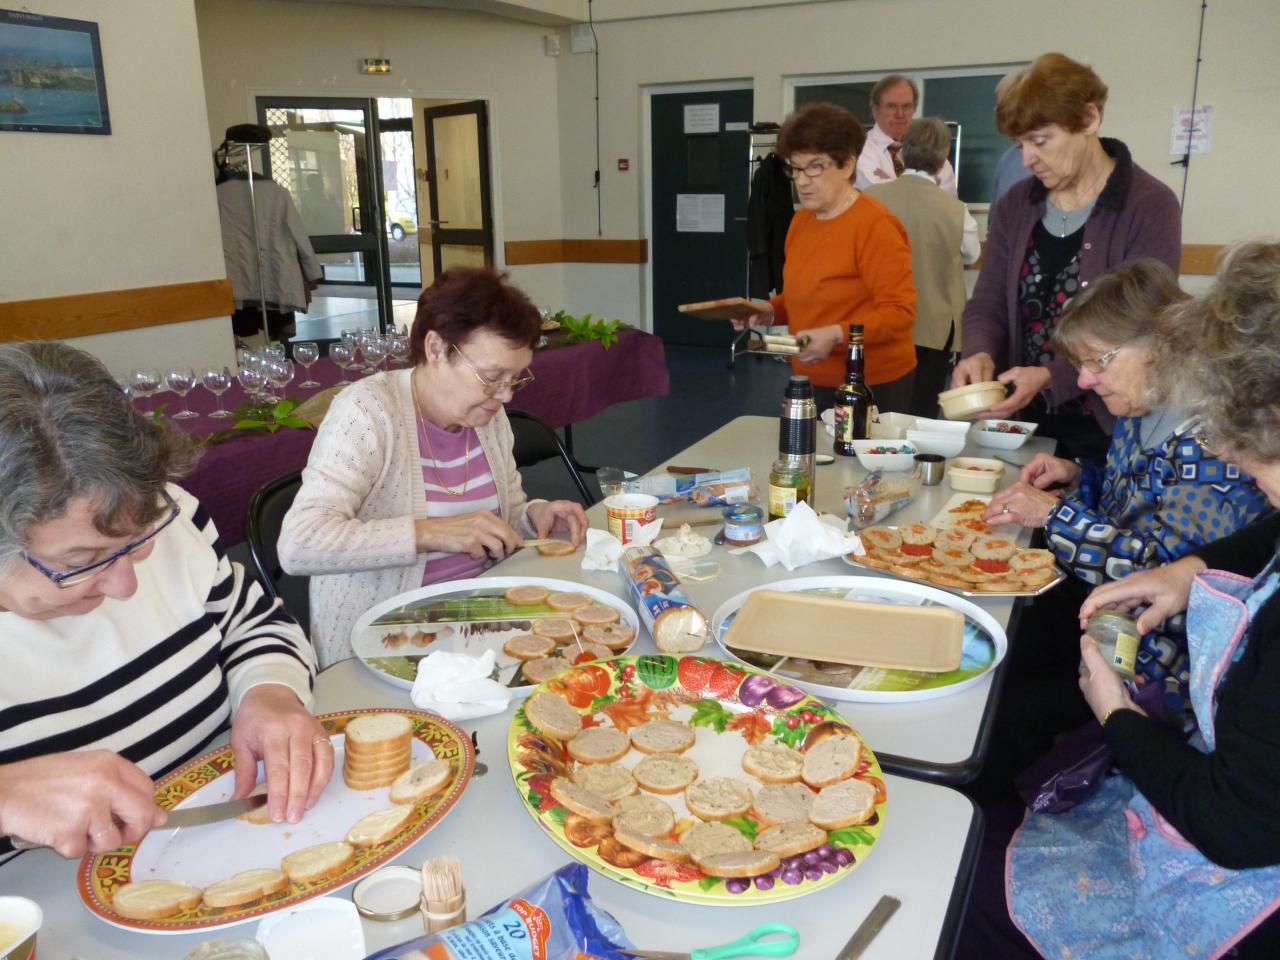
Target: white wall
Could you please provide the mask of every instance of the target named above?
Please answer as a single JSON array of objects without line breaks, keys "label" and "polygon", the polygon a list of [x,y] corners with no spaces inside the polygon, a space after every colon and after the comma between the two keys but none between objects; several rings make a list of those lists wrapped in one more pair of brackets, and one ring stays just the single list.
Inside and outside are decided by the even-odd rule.
[{"label": "white wall", "polygon": [[[7,132],[0,135],[0,202],[5,228],[0,235],[0,300],[22,300],[213,279],[226,276],[207,140],[207,122],[192,0],[26,0],[29,12],[98,22],[112,131],[110,136]],[[116,374],[129,371],[143,350],[151,364],[229,362],[235,358],[229,319],[214,319],[70,340],[98,355]]]},{"label": "white wall", "polygon": [[[479,14],[398,7],[280,2],[272,0],[196,0],[196,11],[208,109],[208,140],[217,144],[229,124],[256,120],[256,95],[373,96],[487,100],[489,104],[497,260],[503,265],[503,241],[561,237],[560,148],[557,119],[557,60],[543,54],[543,37],[550,28]],[[562,270],[557,267],[511,268],[512,278],[539,304],[555,307],[562,301]],[[356,72],[357,61],[369,57],[391,58],[393,74],[367,77]]]},{"label": "white wall", "polygon": [[[755,119],[782,121],[784,79],[810,74],[995,65],[1029,60],[1051,48],[1093,64],[1111,90],[1103,133],[1127,141],[1138,163],[1181,193],[1183,168],[1169,166],[1171,110],[1190,101],[1200,9],[1200,0],[997,0],[961,3],[950,0],[838,0],[743,10],[596,22],[600,48],[602,177],[604,236],[621,238],[643,236],[642,183],[646,176],[641,137],[644,86],[749,77],[755,89]],[[1184,243],[1221,243],[1280,230],[1280,193],[1269,170],[1276,149],[1275,106],[1280,90],[1280,4],[1272,0],[1236,0],[1208,5],[1198,100],[1215,108],[1212,152],[1193,158],[1184,213]],[[565,236],[595,236],[596,214],[590,175],[595,163],[592,56],[565,52],[560,73],[561,174]],[[648,14],[668,7],[601,0],[602,15]],[[618,172],[616,159],[630,158],[630,172]],[[643,289],[643,266],[631,288]]]}]

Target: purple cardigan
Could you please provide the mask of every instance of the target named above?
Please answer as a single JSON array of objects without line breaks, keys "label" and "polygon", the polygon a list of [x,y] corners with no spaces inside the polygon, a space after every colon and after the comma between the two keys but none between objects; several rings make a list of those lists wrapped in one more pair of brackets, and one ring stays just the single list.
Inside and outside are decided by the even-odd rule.
[{"label": "purple cardigan", "polygon": [[[1181,213],[1176,196],[1170,188],[1134,164],[1127,147],[1117,139],[1101,138],[1102,147],[1117,162],[1085,225],[1080,254],[1081,288],[1106,271],[1138,259],[1155,258],[1167,264],[1176,274],[1181,270]],[[995,360],[997,373],[1009,368],[1022,353],[1022,335],[1017,316],[1017,294],[1026,246],[1034,226],[1044,216],[1046,188],[1032,176],[1015,184],[992,208],[983,262],[972,298],[968,302],[962,320],[964,358],[985,351]],[[1076,371],[1068,361],[1057,357],[1047,365],[1052,377],[1048,391],[1055,406],[1082,396],[1076,382]],[[1108,428],[1113,420],[1091,392],[1086,401]]]}]

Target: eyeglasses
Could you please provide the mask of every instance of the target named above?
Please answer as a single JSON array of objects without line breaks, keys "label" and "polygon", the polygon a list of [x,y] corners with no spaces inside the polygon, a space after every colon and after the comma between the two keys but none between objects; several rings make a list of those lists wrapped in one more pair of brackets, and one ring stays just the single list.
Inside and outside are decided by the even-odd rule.
[{"label": "eyeglasses", "polygon": [[66,571],[54,571],[34,557],[24,552],[23,556],[29,564],[45,576],[58,588],[67,588],[84,583],[100,574],[122,557],[136,552],[146,547],[169,525],[177,518],[181,509],[166,492],[163,497],[169,508],[168,514],[159,524],[143,537],[92,563]]},{"label": "eyeglasses", "polygon": [[827,170],[836,166],[835,162],[830,160],[815,159],[801,166],[794,166],[788,161],[784,161],[783,166],[784,173],[787,178],[794,180],[799,173],[803,173],[806,178],[814,179],[820,176]]},{"label": "eyeglasses", "polygon": [[1109,365],[1128,344],[1122,344],[1096,357],[1081,360],[1074,363],[1077,369],[1086,371],[1095,375],[1104,372]]},{"label": "eyeglasses", "polygon": [[535,378],[529,368],[525,368],[524,374],[520,377],[503,380],[490,380],[481,375],[474,365],[454,343],[453,348],[463,360],[483,387],[486,396],[491,397],[503,392],[509,391],[513,393],[526,387],[533,382]]}]

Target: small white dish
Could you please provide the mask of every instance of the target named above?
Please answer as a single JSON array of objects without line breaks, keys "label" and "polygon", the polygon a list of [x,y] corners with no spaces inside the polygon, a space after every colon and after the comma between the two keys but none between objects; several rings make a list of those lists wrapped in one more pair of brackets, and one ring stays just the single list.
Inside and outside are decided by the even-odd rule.
[{"label": "small white dish", "polygon": [[[868,471],[879,469],[889,472],[908,471],[914,469],[914,458],[919,451],[914,444],[900,440],[869,439],[852,441],[859,463]],[[893,452],[875,453],[871,451],[885,449]]]},{"label": "small white dish", "polygon": [[[973,436],[977,444],[995,449],[1015,450],[1021,447],[1030,436],[1034,434],[1038,426],[1036,423],[1007,420],[979,420],[973,426]],[[1000,424],[1018,428],[1024,432],[1019,433],[999,429]]]},{"label": "small white dish", "polygon": [[367,955],[363,929],[358,911],[352,902],[334,897],[325,897],[306,902],[262,919],[255,935],[270,956],[298,960],[362,960]]},{"label": "small white dish", "polygon": [[982,458],[958,457],[950,462],[947,472],[948,481],[953,490],[980,493],[993,493],[999,488],[1005,469],[1003,462]]},{"label": "small white dish", "polygon": [[913,422],[911,428],[919,431],[935,433],[945,433],[949,435],[957,435],[963,437],[967,435],[971,425],[966,421],[957,421],[916,417]]},{"label": "small white dish", "polygon": [[946,433],[936,432],[927,432],[920,430],[908,430],[906,436],[907,441],[916,446],[921,453],[933,454],[949,458],[958,455],[964,448],[966,441],[965,435],[961,433],[950,432]]},{"label": "small white dish", "polygon": [[893,439],[900,440],[905,438],[907,430],[913,428],[916,423],[917,419],[908,414],[890,412],[878,414],[878,420],[873,420],[869,429],[870,437],[876,439]]}]

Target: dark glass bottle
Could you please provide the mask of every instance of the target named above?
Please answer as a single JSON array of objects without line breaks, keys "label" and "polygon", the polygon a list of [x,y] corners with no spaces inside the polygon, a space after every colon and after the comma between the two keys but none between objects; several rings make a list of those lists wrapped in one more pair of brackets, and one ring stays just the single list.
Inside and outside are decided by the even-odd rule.
[{"label": "dark glass bottle", "polygon": [[850,329],[846,362],[846,375],[844,381],[836,390],[834,407],[835,433],[833,448],[835,453],[846,456],[855,456],[853,441],[868,438],[874,398],[871,388],[865,383],[864,368],[863,325],[853,324]]}]

